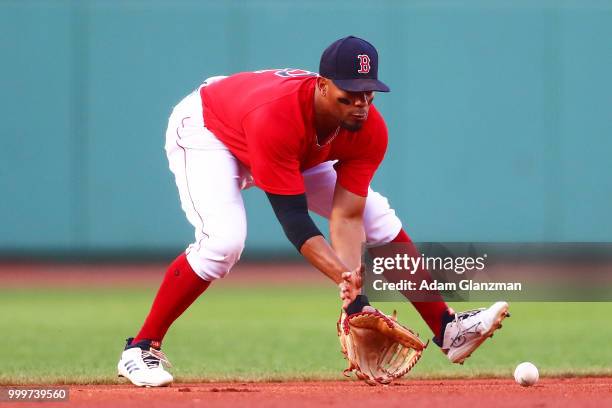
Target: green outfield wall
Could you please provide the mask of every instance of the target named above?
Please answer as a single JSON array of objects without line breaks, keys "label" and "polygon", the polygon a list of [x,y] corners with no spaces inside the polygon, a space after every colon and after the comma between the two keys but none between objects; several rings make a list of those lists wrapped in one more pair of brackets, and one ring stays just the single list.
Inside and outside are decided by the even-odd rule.
[{"label": "green outfield wall", "polygon": [[[163,150],[165,126],[171,107],[208,76],[266,68],[296,67],[317,71],[320,52],[333,40],[351,34],[369,39],[380,51],[380,76],[393,90],[377,96],[376,102],[388,122],[390,142],[386,159],[373,181],[373,187],[387,196],[413,238],[420,241],[612,241],[612,1],[225,1],[1,1],[0,6],[0,195],[0,254],[170,253],[184,247],[194,236],[180,209],[177,192]],[[245,191],[249,228],[247,254],[292,253],[261,190]]]}]

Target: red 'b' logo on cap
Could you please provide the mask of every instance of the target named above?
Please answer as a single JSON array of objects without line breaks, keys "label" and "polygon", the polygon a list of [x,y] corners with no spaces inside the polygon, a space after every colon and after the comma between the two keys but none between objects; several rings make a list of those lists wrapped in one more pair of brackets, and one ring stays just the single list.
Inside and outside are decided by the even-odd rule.
[{"label": "red 'b' logo on cap", "polygon": [[370,69],[370,57],[365,54],[361,54],[357,56],[359,60],[360,66],[360,70],[359,68],[358,73],[362,74],[366,74],[369,73]]}]

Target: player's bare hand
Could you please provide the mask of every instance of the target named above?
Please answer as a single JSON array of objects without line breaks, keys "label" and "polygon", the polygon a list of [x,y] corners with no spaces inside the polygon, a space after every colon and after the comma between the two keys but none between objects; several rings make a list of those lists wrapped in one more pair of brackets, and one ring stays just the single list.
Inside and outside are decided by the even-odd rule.
[{"label": "player's bare hand", "polygon": [[362,275],[364,270],[364,266],[361,266],[349,272],[344,272],[342,275],[342,281],[339,285],[340,295],[342,302],[342,307],[345,308],[360,294],[362,286]]}]

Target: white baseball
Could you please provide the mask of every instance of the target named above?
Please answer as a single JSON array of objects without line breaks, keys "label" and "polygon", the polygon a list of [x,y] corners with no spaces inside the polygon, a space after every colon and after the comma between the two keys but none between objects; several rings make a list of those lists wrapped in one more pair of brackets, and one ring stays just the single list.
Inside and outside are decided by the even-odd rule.
[{"label": "white baseball", "polygon": [[519,364],[516,368],[514,372],[514,378],[517,383],[525,387],[534,385],[539,379],[539,374],[538,370],[536,366],[530,362],[524,362]]}]

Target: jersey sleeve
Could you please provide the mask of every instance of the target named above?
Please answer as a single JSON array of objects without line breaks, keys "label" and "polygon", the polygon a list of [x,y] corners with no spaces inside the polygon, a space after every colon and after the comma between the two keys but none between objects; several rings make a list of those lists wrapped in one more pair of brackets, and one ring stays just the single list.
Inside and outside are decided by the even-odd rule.
[{"label": "jersey sleeve", "polygon": [[242,123],[247,143],[252,175],[256,185],[266,192],[281,195],[290,195],[301,194],[305,192],[305,187],[300,168],[300,142],[299,131],[296,124],[289,115],[285,116],[278,110],[274,110],[269,107],[260,107],[249,113],[244,119]]},{"label": "jersey sleeve", "polygon": [[367,124],[358,134],[354,134],[350,144],[353,145],[346,149],[350,154],[345,158],[339,160],[334,166],[337,173],[337,182],[345,189],[355,194],[363,197],[367,197],[370,183],[375,173],[383,159],[386,152],[388,141],[388,131],[384,120],[378,111],[373,106],[370,111],[370,116]]}]

